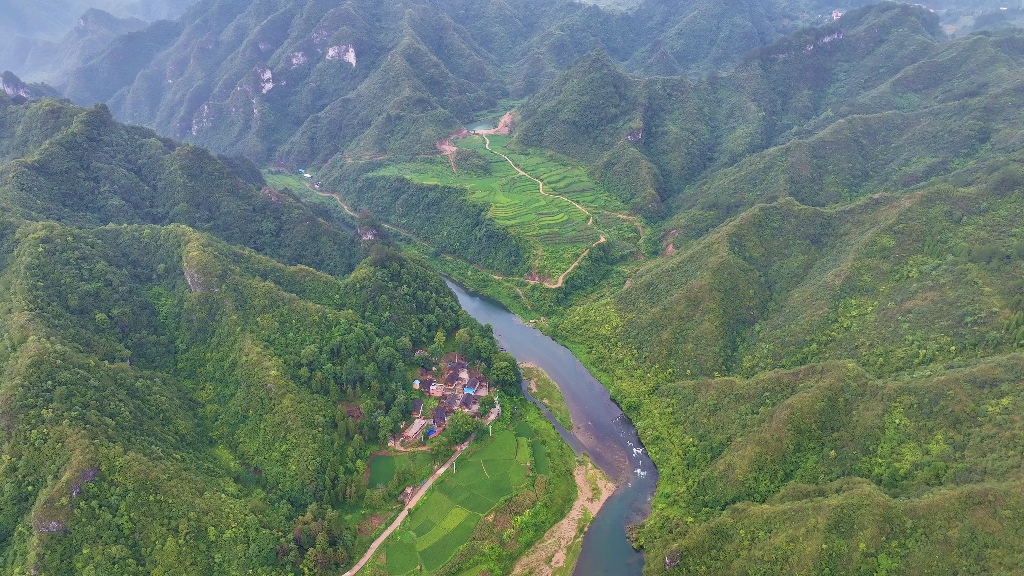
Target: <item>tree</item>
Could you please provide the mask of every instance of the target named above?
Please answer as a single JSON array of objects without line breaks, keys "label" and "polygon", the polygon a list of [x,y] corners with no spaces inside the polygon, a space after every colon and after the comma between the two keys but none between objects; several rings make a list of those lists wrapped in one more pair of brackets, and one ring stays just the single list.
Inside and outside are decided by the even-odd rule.
[{"label": "tree", "polygon": [[452,442],[457,444],[465,441],[477,427],[476,419],[467,413],[459,411],[455,413],[447,420],[446,434],[450,435]]},{"label": "tree", "polygon": [[483,397],[479,401],[479,411],[481,415],[486,415],[495,407],[496,403],[495,399],[492,395],[488,395]]},{"label": "tree", "polygon": [[520,390],[520,384],[522,379],[522,375],[514,358],[510,355],[506,353],[500,353],[493,362],[490,371],[490,378],[491,382],[501,389],[514,391],[517,394]]},{"label": "tree", "polygon": [[438,330],[434,338],[433,345],[429,348],[430,355],[436,359],[440,359],[444,354],[444,349],[446,341],[446,336],[442,330]]}]

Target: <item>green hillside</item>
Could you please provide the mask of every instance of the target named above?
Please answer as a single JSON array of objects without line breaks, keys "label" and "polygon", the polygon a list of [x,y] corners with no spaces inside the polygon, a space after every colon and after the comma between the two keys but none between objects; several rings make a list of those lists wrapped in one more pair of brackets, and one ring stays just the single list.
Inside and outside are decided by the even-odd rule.
[{"label": "green hillside", "polygon": [[[661,474],[650,517],[628,531],[646,554],[645,574],[1018,574],[1024,561],[1021,442],[1024,438],[1024,141],[1024,32],[1006,25],[1019,15],[989,2],[935,2],[935,10],[898,3],[647,0],[613,10],[566,0],[347,0],[340,2],[203,0],[181,18],[118,36],[97,56],[67,76],[64,93],[93,107],[0,94],[0,366],[0,564],[10,573],[197,573],[337,573],[350,564],[396,507],[397,482],[367,491],[364,462],[406,416],[411,398],[401,383],[452,343],[511,382],[516,372],[485,328],[468,319],[437,275],[438,270],[500,301],[570,348],[607,387],[633,423]],[[522,475],[508,447],[494,459],[479,445],[371,561],[370,573],[411,574],[419,564],[444,573],[505,572],[526,543],[538,539],[566,499],[543,501],[546,478]],[[466,124],[495,119],[511,110],[511,135],[452,133]],[[499,534],[508,511],[528,503],[545,522]],[[492,465],[516,476],[487,494],[464,490]],[[535,449],[517,424],[495,437],[525,457]],[[381,238],[362,242],[339,227],[342,211]],[[121,125],[113,117],[147,123],[152,129]],[[258,167],[279,172],[269,187]]]},{"label": "green hillside", "polygon": [[164,134],[227,153],[294,166],[322,165],[334,156],[357,158],[429,154],[436,141],[482,113],[501,108],[503,99],[518,99],[536,92],[582,55],[599,48],[608,51],[618,63],[648,74],[698,74],[733,66],[744,52],[770,43],[795,25],[781,12],[780,2],[753,0],[726,3],[706,1],[670,2],[647,0],[631,11],[605,10],[568,0],[530,0],[522,2],[447,0],[348,0],[337,4],[288,0],[242,3],[231,0],[208,0],[195,4],[175,23],[158,22],[144,30],[117,36],[105,51],[69,71],[59,83],[69,98],[86,105],[105,101],[119,119],[145,124]]},{"label": "green hillside", "polygon": [[[413,354],[446,340],[503,390],[516,390],[514,363],[497,348],[490,330],[469,319],[439,276],[420,259],[403,256],[381,241],[364,244],[285,190],[271,190],[251,163],[157,137],[151,130],[117,124],[102,105],[87,110],[49,99],[20,104],[2,94],[0,112],[4,161],[0,173],[0,480],[0,568],[4,574],[330,574],[351,566],[398,507],[399,482],[369,490],[365,474],[368,458],[406,423],[413,403],[409,376],[437,359]],[[530,484],[530,509],[562,510],[572,485],[565,475],[561,491],[537,495]],[[558,518],[539,514],[523,543],[540,536]],[[429,456],[443,461],[451,449],[443,437]],[[568,451],[553,435],[550,449]]]},{"label": "green hillside", "polygon": [[[1023,236],[1018,231],[1024,199],[1020,140],[1021,32],[1011,29],[947,39],[933,14],[904,5],[884,4],[850,12],[833,25],[807,29],[748,55],[732,72],[699,80],[635,77],[599,51],[580,59],[547,88],[518,106],[509,154],[550,154],[585,166],[597,187],[655,222],[658,242],[639,243],[640,253],[611,250],[567,278],[567,287],[552,289],[518,280],[497,280],[445,260],[438,265],[505,303],[571,347],[607,386],[634,422],[662,475],[650,518],[632,533],[647,552],[646,574],[1015,573],[1021,563],[1019,412]],[[417,181],[481,189],[502,174],[473,167],[471,139],[457,141],[465,174],[437,162],[430,171],[406,163],[389,169]]]},{"label": "green hillside", "polygon": [[108,224],[156,224],[179,223],[214,233],[226,241],[247,246],[291,264],[303,264],[337,275],[348,274],[365,255],[356,239],[315,214],[286,192],[280,193],[266,187],[257,168],[247,160],[216,157],[206,150],[160,138],[150,130],[118,124],[102,104],[89,110],[47,99],[18,106],[0,101],[6,156],[19,158],[0,168],[0,194],[19,215],[36,220],[56,220],[77,226],[90,227]]}]

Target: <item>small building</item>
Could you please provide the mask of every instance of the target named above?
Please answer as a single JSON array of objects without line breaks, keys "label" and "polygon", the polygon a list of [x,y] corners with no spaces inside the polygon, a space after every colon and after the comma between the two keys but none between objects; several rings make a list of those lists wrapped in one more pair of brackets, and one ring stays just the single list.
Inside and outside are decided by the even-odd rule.
[{"label": "small building", "polygon": [[444,386],[440,384],[436,383],[430,385],[429,390],[429,395],[433,397],[442,397],[444,393]]},{"label": "small building", "polygon": [[440,429],[446,425],[448,415],[446,410],[443,406],[439,406],[433,411],[432,418],[435,428]]},{"label": "small building", "polygon": [[458,372],[451,372],[446,376],[445,380],[445,384],[449,386],[455,386],[459,381],[459,376]]},{"label": "small building", "polygon": [[407,504],[415,495],[419,488],[420,487],[412,486],[405,488],[398,498],[403,504]]},{"label": "small building", "polygon": [[447,412],[451,413],[456,411],[459,407],[460,401],[459,397],[454,394],[451,394],[446,396],[444,400],[443,405]]},{"label": "small building", "polygon": [[476,390],[480,383],[480,379],[476,378],[470,378],[464,387],[463,392],[467,394],[475,394]]},{"label": "small building", "polygon": [[460,405],[461,409],[467,412],[472,412],[475,408],[477,404],[476,397],[471,393],[464,393]]},{"label": "small building", "polygon": [[421,415],[423,405],[423,401],[420,399],[414,399],[412,405],[412,414],[411,414],[413,418],[419,418]]},{"label": "small building", "polygon": [[413,389],[416,390],[420,390],[421,386],[421,381],[418,379],[414,380],[413,381]]},{"label": "small building", "polygon": [[418,438],[422,433],[427,424],[426,420],[418,418],[404,431],[403,436],[406,439]]}]

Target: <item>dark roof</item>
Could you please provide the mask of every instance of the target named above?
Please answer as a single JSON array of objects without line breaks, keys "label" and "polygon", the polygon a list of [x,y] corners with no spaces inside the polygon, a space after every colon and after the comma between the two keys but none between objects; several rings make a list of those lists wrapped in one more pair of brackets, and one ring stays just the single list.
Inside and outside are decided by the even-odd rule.
[{"label": "dark roof", "polygon": [[457,373],[453,372],[447,376],[445,382],[449,384],[453,384],[459,380],[459,376]]},{"label": "dark roof", "polygon": [[471,394],[464,394],[462,399],[461,404],[464,408],[471,409],[475,401],[475,397]]},{"label": "dark roof", "polygon": [[425,386],[429,386],[432,385],[436,383],[436,380],[432,378],[428,378],[422,381]]},{"label": "dark roof", "polygon": [[435,425],[440,425],[446,423],[447,417],[447,413],[443,406],[438,406],[433,412],[432,417]]},{"label": "dark roof", "polygon": [[470,378],[467,384],[468,389],[469,388],[474,388],[474,389],[479,385],[480,381],[478,378]]},{"label": "dark roof", "polygon": [[459,400],[458,399],[455,395],[451,395],[446,398],[445,403],[446,405],[450,407],[454,407],[458,405]]},{"label": "dark roof", "polygon": [[423,401],[420,399],[415,399],[413,402],[412,406],[413,412],[420,412],[422,409],[423,405]]}]

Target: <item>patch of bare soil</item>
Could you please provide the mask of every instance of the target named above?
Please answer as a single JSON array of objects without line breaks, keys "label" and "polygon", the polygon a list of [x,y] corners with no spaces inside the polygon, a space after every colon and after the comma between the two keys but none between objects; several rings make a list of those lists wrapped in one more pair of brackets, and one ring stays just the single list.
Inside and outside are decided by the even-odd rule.
[{"label": "patch of bare soil", "polygon": [[493,129],[476,131],[473,133],[483,135],[509,135],[513,128],[514,116],[513,112],[510,111],[501,118],[497,127]]},{"label": "patch of bare soil", "polygon": [[375,514],[366,518],[360,522],[357,527],[357,531],[360,536],[365,538],[370,536],[383,525],[387,518],[387,516],[383,514]]},{"label": "patch of bare soil", "polygon": [[570,574],[578,556],[583,536],[591,521],[617,487],[595,466],[588,461],[583,465],[577,466],[574,475],[578,490],[578,498],[566,517],[554,526],[517,563],[511,575],[553,576],[556,572]]}]

